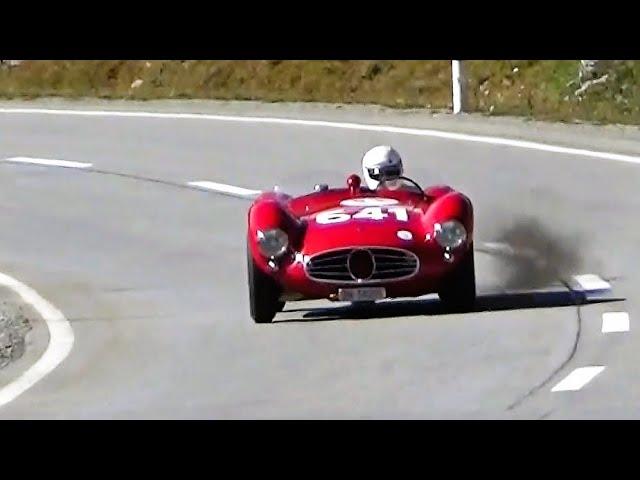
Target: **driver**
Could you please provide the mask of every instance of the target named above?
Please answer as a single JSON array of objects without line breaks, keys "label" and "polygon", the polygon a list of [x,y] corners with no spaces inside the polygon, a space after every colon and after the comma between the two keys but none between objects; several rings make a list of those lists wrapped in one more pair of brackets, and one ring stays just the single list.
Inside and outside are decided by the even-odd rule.
[{"label": "driver", "polygon": [[376,190],[383,181],[385,188],[396,189],[402,186],[403,166],[402,160],[398,152],[390,146],[382,146],[375,146],[364,154],[362,161],[362,166],[364,179],[367,186],[370,190]]}]

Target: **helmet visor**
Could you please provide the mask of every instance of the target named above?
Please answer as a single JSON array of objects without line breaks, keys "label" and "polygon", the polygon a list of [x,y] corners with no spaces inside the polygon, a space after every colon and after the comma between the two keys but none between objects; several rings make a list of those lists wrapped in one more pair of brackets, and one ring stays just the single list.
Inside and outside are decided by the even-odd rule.
[{"label": "helmet visor", "polygon": [[376,181],[380,181],[384,179],[394,179],[400,177],[402,173],[400,166],[392,166],[390,167],[378,168],[368,169],[368,173],[371,178]]}]

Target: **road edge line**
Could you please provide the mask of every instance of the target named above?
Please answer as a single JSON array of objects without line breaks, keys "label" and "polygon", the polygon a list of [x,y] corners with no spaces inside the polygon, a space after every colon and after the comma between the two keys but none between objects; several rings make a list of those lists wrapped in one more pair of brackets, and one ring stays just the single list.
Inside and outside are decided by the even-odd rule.
[{"label": "road edge line", "polygon": [[8,384],[0,388],[0,408],[12,401],[26,391],[56,368],[70,353],[74,343],[74,334],[70,324],[62,312],[40,295],[32,288],[7,274],[0,272],[0,285],[9,288],[19,296],[28,304],[42,317],[49,331],[49,341],[43,354],[35,363],[17,378]]}]

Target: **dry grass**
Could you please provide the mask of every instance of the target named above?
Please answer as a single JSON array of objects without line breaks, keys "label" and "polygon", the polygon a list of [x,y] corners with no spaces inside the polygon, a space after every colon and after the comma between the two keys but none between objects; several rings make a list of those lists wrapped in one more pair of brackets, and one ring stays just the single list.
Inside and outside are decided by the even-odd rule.
[{"label": "dry grass", "polygon": [[[13,68],[0,68],[0,96],[7,98],[48,96],[144,99],[183,98],[355,103],[369,103],[401,108],[424,108],[439,110],[451,108],[451,73],[449,61],[280,61],[276,60],[230,61],[130,61],[26,61]],[[640,62],[628,61],[617,63],[607,82],[588,91],[584,97],[575,96],[578,60],[555,61],[466,61],[469,80],[469,98],[472,111],[496,115],[520,115],[547,120],[629,123],[640,124]]]},{"label": "dry grass", "polygon": [[[265,60],[247,61],[198,61],[26,61],[18,67],[0,72],[0,95],[7,97],[30,97],[51,95],[69,97],[127,98],[136,99],[177,98],[194,98],[287,101],[310,101],[353,103],[374,103],[397,107],[422,107],[438,109],[450,108],[450,70],[447,61],[272,61]],[[137,88],[131,88],[136,80],[143,80]]]}]

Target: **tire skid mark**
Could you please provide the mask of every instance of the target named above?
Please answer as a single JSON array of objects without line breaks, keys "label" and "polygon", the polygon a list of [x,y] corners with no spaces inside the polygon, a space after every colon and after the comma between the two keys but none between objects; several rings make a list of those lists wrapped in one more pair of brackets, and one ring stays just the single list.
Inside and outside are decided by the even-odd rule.
[{"label": "tire skid mark", "polygon": [[581,336],[582,326],[582,322],[581,307],[584,303],[583,297],[579,296],[565,281],[564,285],[571,294],[575,302],[576,310],[576,318],[577,324],[576,335],[571,349],[566,359],[556,368],[541,382],[535,386],[522,396],[514,401],[507,407],[506,411],[512,411],[523,404],[527,400],[546,386],[572,361],[577,351]]}]

